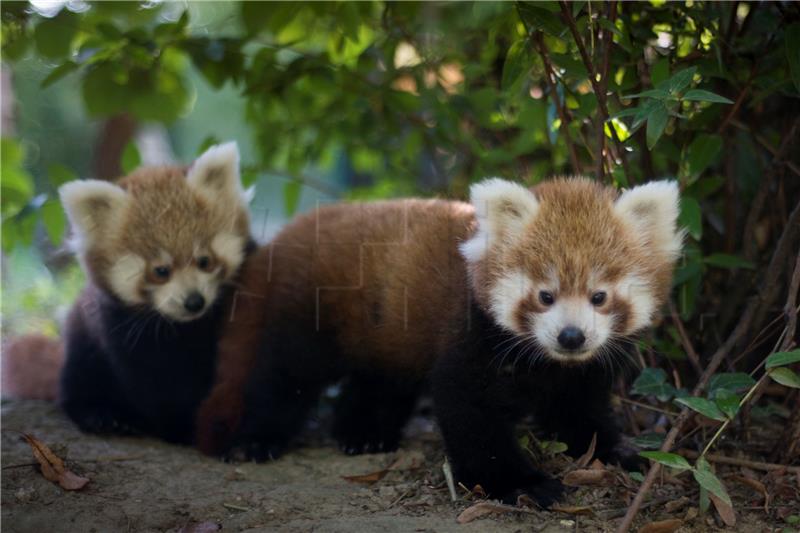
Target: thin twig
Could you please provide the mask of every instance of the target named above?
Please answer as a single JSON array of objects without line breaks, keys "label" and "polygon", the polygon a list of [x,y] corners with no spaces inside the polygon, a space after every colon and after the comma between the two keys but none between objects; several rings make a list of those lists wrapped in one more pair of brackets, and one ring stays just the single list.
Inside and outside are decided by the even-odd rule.
[{"label": "thin twig", "polygon": [[702,367],[699,360],[699,357],[690,340],[681,319],[673,302],[670,300],[669,305],[670,313],[672,321],[678,331],[681,343],[691,364],[694,368],[698,375],[702,373]]},{"label": "thin twig", "polygon": [[556,82],[553,68],[549,58],[548,50],[543,40],[541,32],[536,32],[533,38],[544,64],[545,70],[545,74],[544,79],[560,120],[560,128],[565,139],[574,173],[575,172],[580,175],[582,171],[576,149],[569,132],[569,122],[566,115],[566,112],[559,99],[555,86]]},{"label": "thin twig", "polygon": [[[772,471],[784,469],[788,472],[800,474],[800,467],[780,464],[763,462],[731,457],[715,454],[706,454],[704,457],[708,460],[715,463],[747,467],[755,470]],[[692,459],[698,458],[701,454],[692,450],[679,450],[679,454]]]},{"label": "thin twig", "polygon": [[[602,121],[605,124],[609,116],[605,91],[598,81],[596,71],[588,54],[584,43],[577,28],[568,3],[564,0],[560,1],[562,17],[568,25],[577,46],[597,99]],[[612,123],[609,127],[611,134],[618,148],[618,155],[621,162],[629,185],[633,183],[632,176],[629,169],[625,152],[625,148],[618,136]],[[616,8],[613,8],[610,15],[616,16]],[[602,152],[598,154],[598,159],[602,162]],[[606,45],[610,48],[611,42]],[[605,76],[602,79],[605,84]]]}]

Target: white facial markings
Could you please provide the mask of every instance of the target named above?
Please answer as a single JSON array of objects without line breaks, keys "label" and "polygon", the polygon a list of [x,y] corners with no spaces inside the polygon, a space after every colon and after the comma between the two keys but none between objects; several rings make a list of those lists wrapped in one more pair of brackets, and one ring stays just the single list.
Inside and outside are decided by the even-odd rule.
[{"label": "white facial markings", "polygon": [[140,293],[140,288],[142,279],[145,273],[146,261],[138,255],[132,254],[125,254],[118,259],[111,267],[109,271],[108,280],[111,289],[117,297],[129,304],[140,304],[144,301]]},{"label": "white facial markings", "polygon": [[519,330],[520,326],[517,322],[515,315],[521,301],[530,295],[533,288],[533,281],[523,271],[513,271],[499,278],[489,290],[489,296],[491,311],[498,324],[515,333],[524,333]]},{"label": "white facial markings", "polygon": [[649,325],[656,310],[656,305],[655,298],[652,292],[652,287],[643,279],[635,274],[631,274],[622,279],[616,286],[616,294],[630,304],[630,314],[627,331],[623,332],[625,334],[630,334]]},{"label": "white facial markings", "polygon": [[[219,288],[219,282],[215,272],[203,272],[191,267],[187,267],[175,271],[168,282],[161,285],[155,285],[151,287],[154,307],[162,314],[177,321],[188,321],[196,318],[207,310],[208,306],[215,301]],[[206,302],[202,310],[195,312],[187,311],[184,305],[187,297],[194,292],[201,294]]]},{"label": "white facial markings", "polygon": [[[578,297],[561,297],[544,312],[538,314],[533,322],[533,332],[539,342],[546,350],[549,356],[557,360],[577,362],[586,360],[592,357],[597,349],[607,341],[611,334],[614,318],[610,315],[601,313],[589,302],[588,298]],[[569,326],[579,328],[585,337],[584,344],[579,352],[565,354],[558,341],[558,337],[563,329]]]},{"label": "white facial markings", "polygon": [[244,254],[245,240],[240,236],[230,232],[222,232],[215,236],[211,243],[211,248],[216,256],[228,266],[231,271],[235,271],[240,266],[244,259]]}]

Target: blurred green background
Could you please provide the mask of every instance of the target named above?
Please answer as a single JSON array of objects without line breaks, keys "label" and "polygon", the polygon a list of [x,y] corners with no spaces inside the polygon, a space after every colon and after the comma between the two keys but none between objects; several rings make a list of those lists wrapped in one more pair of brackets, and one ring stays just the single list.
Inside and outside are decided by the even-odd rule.
[{"label": "blurred green background", "polygon": [[[2,3],[3,100],[2,149],[3,327],[5,335],[34,331],[57,334],[59,320],[84,281],[65,249],[66,223],[54,192],[61,183],[80,177],[113,179],[139,165],[191,160],[212,142],[237,139],[243,156],[243,179],[257,191],[253,206],[257,238],[268,239],[289,216],[325,201],[431,194],[464,199],[470,182],[495,174],[532,184],[550,175],[582,173],[622,188],[656,178],[679,179],[683,193],[681,221],[689,233],[685,257],[677,273],[674,309],[700,353],[717,345],[760,280],[800,193],[796,144],[800,89],[800,10],[797,3],[701,2],[425,2],[269,2],[35,2]],[[643,345],[651,362],[665,355],[673,364],[686,365],[686,355],[673,319]],[[765,324],[775,309],[766,306],[757,324]]]}]

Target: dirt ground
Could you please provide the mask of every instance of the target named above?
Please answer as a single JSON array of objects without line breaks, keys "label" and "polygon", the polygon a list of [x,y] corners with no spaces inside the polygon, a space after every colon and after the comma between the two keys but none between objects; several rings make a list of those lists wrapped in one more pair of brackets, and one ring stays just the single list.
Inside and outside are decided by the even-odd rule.
[{"label": "dirt ground", "polygon": [[[8,401],[2,407],[2,530],[8,532],[216,531],[339,531],[346,532],[379,531],[496,532],[533,531],[550,533],[580,531],[612,531],[625,509],[616,487],[573,492],[563,505],[574,512],[548,512],[529,509],[486,516],[461,525],[456,520],[461,512],[475,503],[463,496],[452,504],[442,471],[443,449],[429,422],[416,420],[402,449],[395,453],[347,457],[318,437],[311,437],[311,446],[300,447],[279,460],[266,464],[227,464],[201,455],[193,449],[169,445],[147,438],[100,438],[80,433],[52,403],[29,401]],[[28,444],[21,437],[21,432],[31,434],[52,448],[75,473],[92,479],[81,491],[66,491],[42,477]],[[692,517],[691,506],[663,516],[664,498],[646,507],[640,523],[678,516],[685,519],[680,531],[705,531],[717,529],[717,523],[711,517]],[[735,531],[774,531],[755,514],[741,516]],[[346,480],[346,476],[367,476],[360,481]]]}]

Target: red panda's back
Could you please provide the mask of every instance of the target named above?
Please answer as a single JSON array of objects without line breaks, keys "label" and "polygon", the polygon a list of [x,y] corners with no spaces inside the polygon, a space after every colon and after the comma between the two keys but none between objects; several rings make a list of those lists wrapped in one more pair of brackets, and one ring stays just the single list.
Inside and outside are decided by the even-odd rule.
[{"label": "red panda's back", "polygon": [[466,203],[441,200],[398,200],[361,204],[342,204],[325,207],[300,217],[284,229],[271,244],[267,268],[261,273],[269,278],[268,293],[285,319],[287,313],[304,322],[310,333],[318,331],[332,331],[346,356],[369,365],[424,373],[439,349],[431,341],[447,342],[448,332],[456,330],[467,315],[468,287],[465,264],[457,248],[474,231],[474,210]]}]

